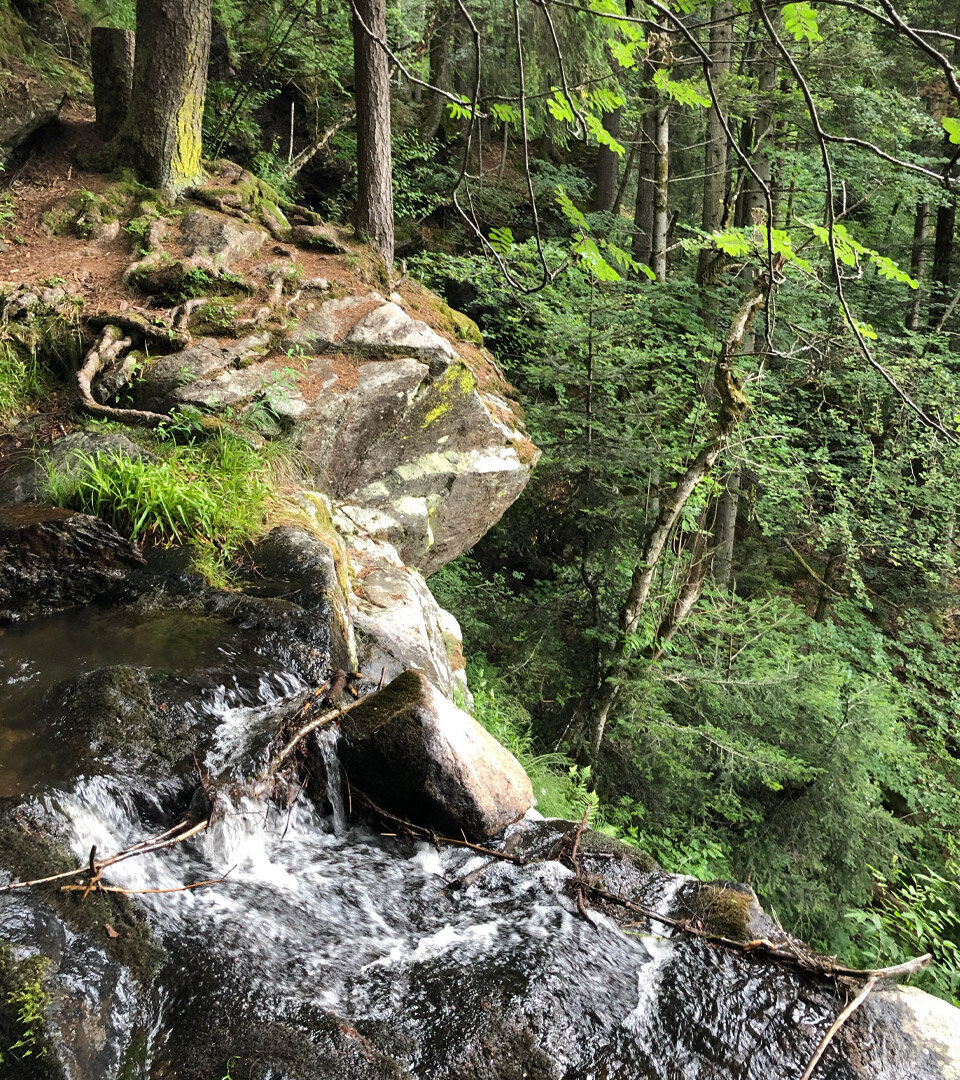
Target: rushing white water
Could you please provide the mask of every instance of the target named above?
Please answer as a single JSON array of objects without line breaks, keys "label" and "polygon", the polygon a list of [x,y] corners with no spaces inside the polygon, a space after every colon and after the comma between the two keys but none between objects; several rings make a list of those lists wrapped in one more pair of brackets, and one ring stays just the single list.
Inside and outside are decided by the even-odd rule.
[{"label": "rushing white water", "polygon": [[[343,801],[335,727],[319,732],[316,748],[326,775],[326,790],[299,795],[288,808],[248,794],[224,795],[231,783],[256,772],[276,721],[277,705],[243,705],[227,695],[209,695],[200,707],[217,722],[200,770],[221,782],[209,828],[185,842],[124,860],[107,868],[103,881],[134,891],[168,957],[147,1006],[122,968],[112,975],[96,947],[65,934],[60,949],[78,954],[59,977],[92,1016],[103,1000],[117,1013],[97,1066],[112,1078],[135,1028],[144,1049],[139,1078],[182,1076],[207,1080],[221,1064],[182,1073],[185,1048],[222,1036],[223,1061],[255,1031],[280,1029],[311,1042],[328,1016],[345,1044],[330,1051],[336,1060],[354,1044],[354,1024],[374,1041],[365,1052],[374,1063],[380,1036],[389,1060],[403,1060],[420,1080],[471,1076],[476,1055],[530,1057],[530,1075],[573,1080],[697,1080],[705,1075],[761,1080],[779,1074],[777,1061],[804,1057],[835,1010],[782,974],[675,939],[656,921],[624,933],[610,910],[582,917],[574,898],[574,871],[553,858],[566,827],[531,819],[510,829],[528,861],[522,866],[468,850],[417,843],[351,826]],[[36,801],[83,865],[95,844],[98,860],[156,836],[181,817],[190,792],[181,783],[131,776],[121,768],[50,788]],[[690,879],[640,870],[628,860],[605,861],[598,855],[588,871],[607,875],[608,887],[665,914],[673,914]],[[28,941],[37,923],[22,897],[6,908],[11,928]],[[299,681],[278,679],[263,688],[268,701],[300,689]],[[257,1079],[330,1075],[265,1065]],[[66,1057],[68,1080],[91,1080],[89,1069]],[[371,1064],[363,1080],[396,1075]]]}]

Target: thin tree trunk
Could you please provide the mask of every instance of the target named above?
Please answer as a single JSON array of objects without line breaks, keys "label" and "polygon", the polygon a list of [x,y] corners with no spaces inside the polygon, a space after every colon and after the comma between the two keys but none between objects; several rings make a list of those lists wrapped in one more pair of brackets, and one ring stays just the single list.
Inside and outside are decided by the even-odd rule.
[{"label": "thin tree trunk", "polygon": [[357,162],[358,194],[356,227],[358,234],[370,243],[390,267],[393,261],[394,231],[391,157],[390,107],[390,78],[387,56],[373,38],[385,39],[386,29],[385,0],[353,0],[353,25],[355,92],[357,111]]},{"label": "thin tree trunk", "polygon": [[929,202],[925,199],[917,201],[916,208],[910,268],[911,276],[919,283],[919,287],[915,290],[908,306],[905,324],[906,329],[916,332],[919,328],[921,308],[923,299],[923,277],[925,273],[927,260],[926,244],[929,219]]},{"label": "thin tree trunk", "polygon": [[97,26],[91,30],[91,66],[93,78],[97,133],[107,142],[121,130],[127,114],[132,94],[135,53],[135,37],[133,31]]},{"label": "thin tree trunk", "polygon": [[[722,120],[724,104],[722,100],[714,100],[707,113],[704,161],[703,203],[701,223],[703,231],[708,234],[717,231],[722,224],[727,181],[728,153],[727,137]],[[714,21],[710,31],[710,55],[713,62],[712,80],[718,95],[724,90],[724,81],[731,69],[733,57],[732,0],[721,0],[714,9],[713,17]],[[708,290],[704,290],[701,303],[704,320],[712,331],[716,325],[716,300]],[[715,255],[709,248],[703,248],[698,255],[698,280],[703,280]]]},{"label": "thin tree trunk", "polygon": [[[455,6],[451,0],[440,0],[435,11],[435,24],[429,42],[429,82],[434,86],[446,90],[450,86],[451,46],[453,35]],[[437,137],[443,120],[445,101],[441,93],[431,92],[430,105],[420,130],[423,141],[428,142]]]},{"label": "thin tree trunk", "polygon": [[615,215],[619,215],[621,210],[623,199],[635,164],[637,153],[637,149],[638,135],[634,140],[630,147],[627,158],[619,184],[611,212]]},{"label": "thin tree trunk", "polygon": [[617,640],[591,713],[591,760],[597,760],[607,722],[621,691],[619,679],[633,651],[631,640],[636,633],[662,555],[676,522],[693,493],[711,471],[749,407],[733,373],[733,364],[745,336],[765,297],[765,283],[758,281],[735,315],[718,355],[714,371],[714,383],[719,405],[711,437],[660,501],[659,513],[632,575],[630,589],[621,608]]},{"label": "thin tree trunk", "polygon": [[653,229],[651,239],[651,257],[650,266],[658,282],[666,281],[667,267],[667,250],[669,219],[669,106],[665,103],[661,103],[656,111],[655,130],[656,154]]},{"label": "thin tree trunk", "polygon": [[718,500],[715,533],[716,552],[712,567],[714,581],[722,588],[728,588],[731,583],[735,536],[735,531],[740,495],[740,469],[735,469],[728,475],[723,493]]},{"label": "thin tree trunk", "polygon": [[951,199],[939,205],[937,212],[934,251],[931,278],[931,293],[928,311],[928,326],[934,330],[939,324],[946,308],[950,287],[951,276],[950,271],[953,255],[955,229],[956,225],[956,201]]},{"label": "thin tree trunk", "polygon": [[[599,145],[597,152],[595,175],[594,209],[598,211],[611,211],[616,197],[619,165],[619,155],[607,146]],[[604,113],[602,117],[603,128],[614,140],[619,140],[622,114],[622,109],[618,108],[612,112]]]},{"label": "thin tree trunk", "polygon": [[655,202],[656,166],[656,105],[655,92],[652,87],[645,87],[646,108],[638,134],[640,145],[634,224],[635,228],[632,244],[632,256],[640,263],[649,266],[652,256],[652,240]]},{"label": "thin tree trunk", "polygon": [[131,99],[124,126],[115,141],[121,158],[131,163],[143,182],[174,195],[201,179],[201,129],[211,37],[211,0],[137,0],[137,34]]}]

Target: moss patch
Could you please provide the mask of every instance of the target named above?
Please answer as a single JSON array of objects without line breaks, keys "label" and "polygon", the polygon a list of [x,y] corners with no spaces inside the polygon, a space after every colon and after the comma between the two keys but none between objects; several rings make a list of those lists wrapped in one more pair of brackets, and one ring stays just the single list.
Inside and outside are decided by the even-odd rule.
[{"label": "moss patch", "polygon": [[749,941],[755,936],[751,928],[754,917],[760,912],[752,890],[730,884],[700,884],[691,895],[685,897],[685,904],[704,925],[707,932],[738,941]]},{"label": "moss patch", "polygon": [[50,1047],[44,1014],[48,1001],[48,996],[44,986],[44,977],[50,962],[47,957],[37,956],[15,961],[11,947],[0,945],[0,1075],[15,1077],[19,1080],[60,1080],[63,1074]]},{"label": "moss patch", "polygon": [[454,364],[449,367],[428,391],[428,400],[432,403],[425,413],[420,425],[423,430],[437,422],[448,413],[458,400],[471,394],[477,386],[477,380],[471,370],[462,364]]},{"label": "moss patch", "polygon": [[[155,942],[143,917],[127,897],[112,893],[94,893],[82,900],[80,893],[60,891],[56,883],[34,887],[42,891],[43,899],[58,912],[71,929],[103,947],[110,959],[125,966],[141,983],[146,984],[153,978],[164,956],[162,948]],[[0,820],[0,864],[14,876],[14,880],[33,880],[75,868],[78,862],[62,843],[36,828],[17,821],[12,816]],[[116,938],[110,937],[106,929],[107,923],[117,932]],[[81,870],[77,880],[84,880]]]}]

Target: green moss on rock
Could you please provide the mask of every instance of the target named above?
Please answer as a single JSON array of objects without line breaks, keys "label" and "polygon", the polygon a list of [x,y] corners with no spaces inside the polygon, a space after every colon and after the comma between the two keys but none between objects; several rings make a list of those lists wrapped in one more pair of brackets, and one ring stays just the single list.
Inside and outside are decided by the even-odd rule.
[{"label": "green moss on rock", "polygon": [[32,956],[17,962],[10,947],[0,944],[0,1075],[14,1077],[18,1080],[62,1080],[63,1073],[50,1046],[44,1013],[49,1000],[44,984],[44,977],[51,960],[43,956]]}]

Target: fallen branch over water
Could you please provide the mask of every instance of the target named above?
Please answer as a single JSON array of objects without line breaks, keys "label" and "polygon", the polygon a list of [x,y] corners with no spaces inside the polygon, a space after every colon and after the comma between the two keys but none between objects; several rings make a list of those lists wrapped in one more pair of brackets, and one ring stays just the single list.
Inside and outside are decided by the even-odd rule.
[{"label": "fallen branch over water", "polygon": [[800,1080],[810,1080],[817,1064],[831,1041],[846,1021],[866,999],[881,976],[874,974],[868,980],[860,992],[841,1012],[822,1039],[804,1070]]},{"label": "fallen branch over water", "polygon": [[364,793],[358,789],[352,788],[364,803],[383,819],[397,823],[412,833],[422,836],[439,846],[446,845],[466,848],[502,861],[508,861],[521,866],[526,865],[526,860],[521,857],[505,851],[499,851],[481,846],[468,841],[465,836],[460,840],[442,836],[425,827],[416,825],[387,811],[377,804]]},{"label": "fallen branch over water", "polygon": [[[601,899],[617,904],[644,917],[648,921],[652,920],[708,942],[743,952],[750,952],[786,962],[811,973],[835,977],[876,979],[904,977],[915,973],[929,965],[933,956],[929,953],[900,964],[878,969],[856,969],[837,964],[828,958],[798,948],[791,941],[779,944],[766,939],[756,939],[746,942],[711,933],[693,925],[689,920],[673,918],[608,892],[588,878],[577,879],[577,885],[588,890]],[[638,924],[625,924],[632,927]]]},{"label": "fallen branch over water", "polygon": [[[86,882],[60,885],[61,891],[79,892],[83,900],[92,892],[108,892],[126,894],[176,892],[222,883],[227,874],[219,878],[168,889],[130,889],[102,884],[102,874],[106,869],[128,859],[159,851],[181,843],[205,831],[215,818],[215,810],[197,820],[197,815],[186,817],[167,829],[100,860],[96,858],[96,846],[92,846],[87,865],[39,878],[0,885],[0,893],[60,882],[86,873]],[[232,792],[257,796],[269,794],[280,775],[282,766],[311,733],[334,721],[365,699],[359,699],[342,708],[334,707],[309,720],[296,729],[250,782],[229,785]],[[328,682],[317,688],[291,718],[280,725],[276,739],[280,738],[290,724],[310,714],[311,710],[326,701],[335,701],[345,690],[352,689],[351,682],[361,677],[360,673],[336,671]],[[200,774],[200,784],[211,807],[215,804],[217,784],[207,781]]]}]

